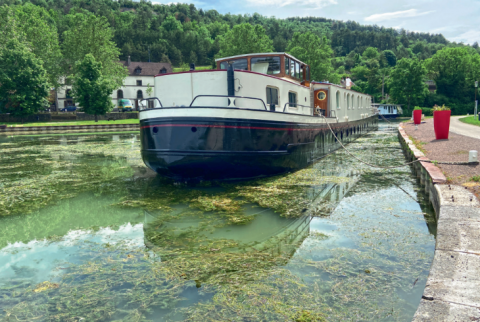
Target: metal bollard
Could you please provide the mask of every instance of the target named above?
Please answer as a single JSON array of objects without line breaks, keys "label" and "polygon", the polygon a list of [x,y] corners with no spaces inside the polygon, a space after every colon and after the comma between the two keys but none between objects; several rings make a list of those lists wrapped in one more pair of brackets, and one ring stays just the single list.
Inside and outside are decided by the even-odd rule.
[{"label": "metal bollard", "polygon": [[467,162],[472,163],[478,163],[478,152],[476,150],[473,150],[469,151],[469,161]]}]

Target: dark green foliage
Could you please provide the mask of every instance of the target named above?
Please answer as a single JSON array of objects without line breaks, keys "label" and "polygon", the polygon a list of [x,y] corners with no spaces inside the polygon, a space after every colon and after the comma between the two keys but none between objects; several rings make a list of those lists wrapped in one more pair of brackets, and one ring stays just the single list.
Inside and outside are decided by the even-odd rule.
[{"label": "dark green foliage", "polygon": [[36,57],[30,50],[26,44],[22,43],[17,39],[13,37],[5,44],[0,44],[0,113],[11,113],[12,116],[17,116],[21,117],[37,113],[39,110],[47,105],[48,87],[47,85],[48,81],[46,72],[42,65],[42,61]]},{"label": "dark green foliage", "polygon": [[385,57],[389,66],[392,67],[394,67],[396,64],[397,60],[396,56],[393,51],[389,50],[385,50],[383,53],[383,54]]},{"label": "dark green foliage", "polygon": [[66,67],[69,74],[71,70],[70,66],[75,66],[76,63],[83,60],[85,56],[91,54],[95,61],[100,63],[102,68],[101,73],[118,87],[122,86],[127,73],[126,68],[117,62],[120,52],[113,40],[113,31],[104,17],[99,17],[89,14],[78,14],[67,16],[70,22],[69,29],[63,33],[63,45],[62,43]]},{"label": "dark green foliage", "polygon": [[421,61],[417,59],[408,59],[404,58],[398,62],[397,67],[393,70],[389,81],[391,97],[398,103],[406,105],[403,107],[404,115],[411,115],[413,105],[423,101],[427,93],[428,93],[427,86],[424,81],[425,81],[426,70]]},{"label": "dark green foliage", "polygon": [[95,115],[95,121],[98,121],[97,116],[105,114],[114,107],[110,98],[111,92],[116,88],[116,84],[109,78],[102,76],[102,64],[96,61],[92,54],[87,54],[83,60],[78,62],[75,67],[75,74],[73,87],[73,91],[75,100],[83,109],[85,113]]},{"label": "dark green foliage", "polygon": [[319,81],[328,80],[331,82],[338,82],[339,78],[334,72],[331,62],[331,60],[333,53],[328,40],[325,36],[321,39],[316,35],[310,32],[304,33],[295,33],[288,45],[287,52],[296,57],[307,64],[311,66],[311,79]]},{"label": "dark green foliage", "polygon": [[244,23],[243,24],[237,25],[223,35],[219,37],[219,45],[221,51],[217,54],[218,58],[251,53],[270,52],[274,51],[272,40],[266,35],[265,30],[262,26],[258,25],[253,26],[252,24]]}]

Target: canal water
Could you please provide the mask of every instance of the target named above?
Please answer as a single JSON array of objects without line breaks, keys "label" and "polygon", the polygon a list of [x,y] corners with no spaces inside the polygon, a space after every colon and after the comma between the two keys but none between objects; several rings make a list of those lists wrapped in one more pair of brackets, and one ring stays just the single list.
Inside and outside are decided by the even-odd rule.
[{"label": "canal water", "polygon": [[[436,227],[433,210],[409,167],[386,170],[367,167],[339,150],[306,169],[285,175],[245,182],[211,182],[188,186],[174,183],[158,177],[144,166],[139,154],[139,135],[134,133],[0,137],[0,320],[9,321],[297,321],[410,321],[419,303],[433,257]],[[384,166],[398,165],[405,161],[395,128],[387,124],[380,124],[379,129],[348,145],[352,153],[368,162]]]}]

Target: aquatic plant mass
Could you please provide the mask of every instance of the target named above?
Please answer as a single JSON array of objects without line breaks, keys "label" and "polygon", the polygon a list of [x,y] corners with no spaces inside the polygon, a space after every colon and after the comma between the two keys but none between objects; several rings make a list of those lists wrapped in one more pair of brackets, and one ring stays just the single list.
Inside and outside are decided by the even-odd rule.
[{"label": "aquatic plant mass", "polygon": [[[433,212],[410,169],[378,170],[366,167],[339,150],[306,169],[279,176],[239,182],[204,182],[193,185],[177,184],[158,177],[144,166],[139,153],[139,136],[135,133],[87,135],[0,137],[0,320],[11,321],[339,321],[410,321],[421,298],[433,256],[435,228]],[[396,134],[383,124],[379,129],[348,145],[352,153],[371,163],[393,165],[405,162]]]}]

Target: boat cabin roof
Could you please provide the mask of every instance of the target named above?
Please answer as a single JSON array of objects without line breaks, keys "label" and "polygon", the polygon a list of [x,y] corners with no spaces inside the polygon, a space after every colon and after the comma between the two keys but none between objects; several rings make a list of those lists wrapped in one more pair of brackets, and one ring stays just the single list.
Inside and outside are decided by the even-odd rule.
[{"label": "boat cabin roof", "polygon": [[281,56],[283,55],[288,57],[291,59],[295,60],[304,65],[306,65],[306,64],[293,56],[287,53],[283,52],[274,52],[272,53],[255,53],[239,55],[226,57],[215,59],[216,62],[230,60],[239,58],[244,57],[264,56]]},{"label": "boat cabin roof", "polygon": [[254,53],[227,57],[216,59],[217,69],[227,69],[228,64],[232,64],[234,69],[255,72],[257,73],[270,75],[276,77],[289,79],[309,87],[310,79],[310,66],[290,55],[284,52],[279,52],[277,53]]}]

